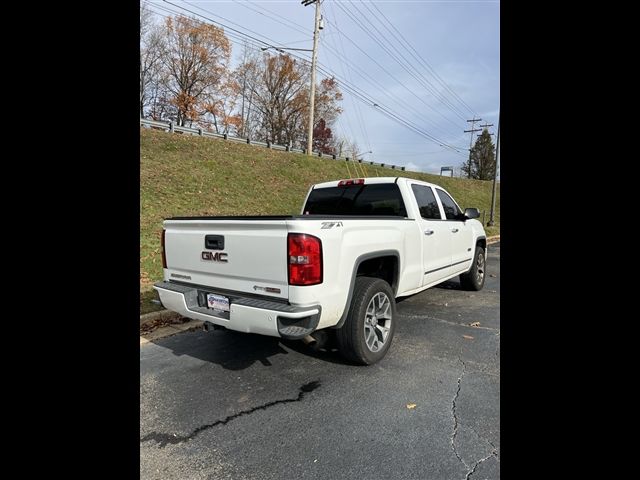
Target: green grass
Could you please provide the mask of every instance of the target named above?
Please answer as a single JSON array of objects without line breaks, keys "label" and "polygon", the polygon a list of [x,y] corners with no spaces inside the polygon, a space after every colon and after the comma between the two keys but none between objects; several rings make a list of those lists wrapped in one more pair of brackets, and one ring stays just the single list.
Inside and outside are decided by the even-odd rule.
[{"label": "green grass", "polygon": [[[142,292],[148,292],[154,282],[162,279],[160,240],[163,219],[172,216],[219,215],[279,215],[298,214],[310,185],[324,181],[365,176],[405,176],[439,184],[449,191],[463,208],[474,207],[486,212],[487,222],[489,217],[492,183],[419,173],[398,171],[386,168],[358,164],[358,171],[354,163],[279,151],[228,141],[187,135],[173,134],[155,130],[140,129],[140,286]],[[498,190],[495,227],[485,227],[489,236],[499,234],[499,188]]]},{"label": "green grass", "polygon": [[140,293],[140,315],[157,311],[163,310],[163,307],[152,302],[152,300],[158,299],[156,291],[152,289],[147,289]]}]

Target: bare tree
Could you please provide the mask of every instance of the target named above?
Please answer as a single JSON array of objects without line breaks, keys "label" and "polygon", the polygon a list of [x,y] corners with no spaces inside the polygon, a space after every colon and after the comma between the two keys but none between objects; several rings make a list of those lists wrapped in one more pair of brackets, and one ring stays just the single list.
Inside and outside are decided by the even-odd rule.
[{"label": "bare tree", "polygon": [[[285,54],[273,55],[264,54],[257,67],[260,74],[252,90],[254,104],[259,113],[261,129],[259,133],[261,138],[274,143],[295,145],[305,148],[308,124],[309,106],[309,81],[310,71],[308,63],[302,63]],[[329,128],[341,112],[338,103],[342,97],[337,84],[334,79],[323,79],[317,87],[315,103],[316,127],[321,118],[325,123],[324,128]]]},{"label": "bare tree", "polygon": [[164,75],[162,62],[165,48],[164,37],[161,26],[154,22],[153,15],[146,4],[141,4],[140,9],[140,57],[139,61],[140,73],[140,116],[145,117],[145,109],[149,108],[161,95],[162,86],[164,82]]},{"label": "bare tree", "polygon": [[252,137],[255,133],[260,122],[253,107],[254,99],[254,91],[256,90],[260,75],[259,65],[261,60],[257,52],[244,43],[240,64],[234,73],[234,77],[239,89],[239,105],[240,109],[239,114],[241,121],[238,128],[238,135],[244,137]]},{"label": "bare tree", "polygon": [[255,107],[260,111],[262,118],[262,134],[266,140],[275,143],[284,144],[295,140],[299,124],[298,120],[304,111],[307,76],[306,70],[299,68],[298,62],[286,54],[273,56],[264,53],[260,66],[261,74],[259,80],[253,89],[255,100]]}]

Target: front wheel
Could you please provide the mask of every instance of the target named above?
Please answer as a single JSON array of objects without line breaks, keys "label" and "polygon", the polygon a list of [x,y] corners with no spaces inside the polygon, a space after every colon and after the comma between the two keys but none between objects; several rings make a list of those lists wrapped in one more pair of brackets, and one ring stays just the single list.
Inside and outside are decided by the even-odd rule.
[{"label": "front wheel", "polygon": [[362,365],[369,365],[377,362],[383,358],[389,349],[395,330],[396,305],[393,292],[388,283],[381,279],[368,277],[357,277],[350,307],[345,323],[337,332],[338,345],[342,355],[349,360]]},{"label": "front wheel", "polygon": [[468,272],[460,275],[460,282],[462,287],[466,290],[478,291],[482,289],[484,285],[486,273],[486,263],[485,250],[481,247],[477,245],[472,265]]}]

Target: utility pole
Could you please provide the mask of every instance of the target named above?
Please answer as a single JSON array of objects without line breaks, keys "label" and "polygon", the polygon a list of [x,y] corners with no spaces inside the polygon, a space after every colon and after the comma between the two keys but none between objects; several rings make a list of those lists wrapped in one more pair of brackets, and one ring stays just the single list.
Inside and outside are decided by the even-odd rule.
[{"label": "utility pole", "polygon": [[496,157],[496,162],[494,171],[493,188],[491,207],[490,218],[489,223],[488,221],[487,226],[494,226],[494,219],[495,203],[497,184],[498,167],[499,157],[499,145],[500,123],[500,118],[498,124],[497,134]]},{"label": "utility pole", "polygon": [[312,152],[313,132],[314,118],[316,71],[317,48],[319,32],[320,14],[320,0],[302,0],[301,3],[305,6],[315,3],[316,8],[315,13],[313,44],[311,72],[310,98],[309,103],[309,120],[308,127],[307,150],[307,155],[311,156]]},{"label": "utility pole", "polygon": [[473,142],[473,134],[478,131],[481,131],[481,129],[475,129],[474,127],[476,122],[482,121],[482,119],[480,118],[476,119],[475,116],[470,120],[466,120],[466,121],[471,123],[471,129],[469,130],[465,130],[464,133],[470,133],[470,137],[469,158],[469,165],[468,178],[471,178],[471,172],[472,168],[471,163],[471,153]]}]

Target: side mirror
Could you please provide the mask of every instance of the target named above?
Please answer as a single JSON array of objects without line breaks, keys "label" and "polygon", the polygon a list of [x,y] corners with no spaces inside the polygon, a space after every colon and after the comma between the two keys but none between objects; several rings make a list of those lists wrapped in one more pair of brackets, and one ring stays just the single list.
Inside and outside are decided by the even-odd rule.
[{"label": "side mirror", "polygon": [[473,219],[478,218],[480,217],[480,213],[478,209],[476,208],[466,208],[464,212],[464,215],[465,219]]}]

